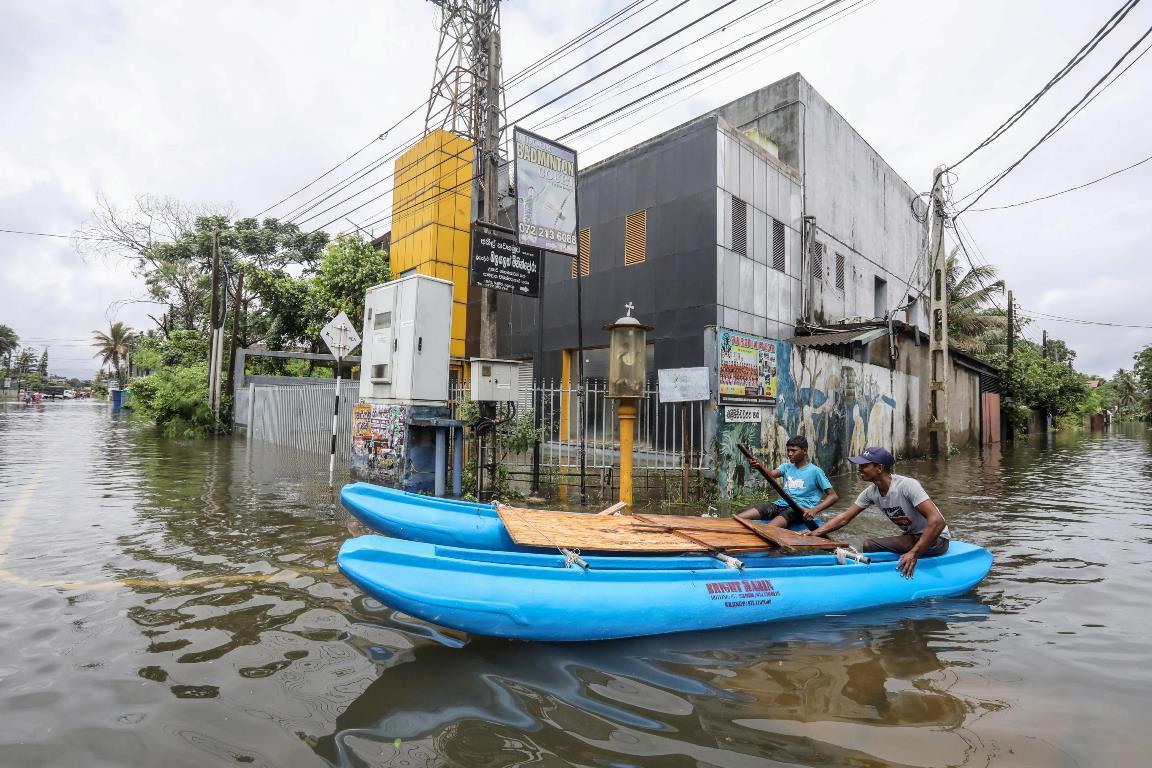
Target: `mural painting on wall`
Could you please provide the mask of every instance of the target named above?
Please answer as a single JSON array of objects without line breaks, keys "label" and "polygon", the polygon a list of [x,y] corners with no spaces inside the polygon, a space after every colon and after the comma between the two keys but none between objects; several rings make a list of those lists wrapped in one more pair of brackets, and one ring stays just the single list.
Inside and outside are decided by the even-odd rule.
[{"label": "mural painting on wall", "polygon": [[763,484],[751,471],[735,446],[741,442],[749,446],[768,463],[775,466],[785,460],[785,444],[789,436],[799,434],[808,437],[812,460],[830,474],[845,474],[849,469],[846,459],[870,445],[883,445],[900,452],[911,447],[896,438],[897,397],[906,398],[915,389],[909,387],[903,374],[893,375],[889,370],[777,341],[778,376],[775,408],[763,409],[764,417],[758,425],[728,420],[722,409],[718,445],[717,480],[719,493],[725,498],[762,488]]},{"label": "mural painting on wall", "polygon": [[358,477],[372,479],[389,479],[398,477],[403,459],[405,439],[407,428],[407,405],[359,403],[353,407],[352,420],[352,470]]},{"label": "mural painting on wall", "polygon": [[720,403],[760,406],[772,405],[776,401],[778,380],[777,359],[777,341],[721,328],[718,332],[718,367]]}]

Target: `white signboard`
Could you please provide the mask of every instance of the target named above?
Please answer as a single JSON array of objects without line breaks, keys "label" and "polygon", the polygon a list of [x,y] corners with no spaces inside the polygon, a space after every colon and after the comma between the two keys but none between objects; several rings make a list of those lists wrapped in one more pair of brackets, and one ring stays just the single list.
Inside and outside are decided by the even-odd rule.
[{"label": "white signboard", "polygon": [[577,175],[575,151],[517,127],[514,131],[518,240],[520,244],[574,256],[578,254],[576,181]]},{"label": "white signboard", "polygon": [[760,423],[763,409],[754,407],[726,406],[724,410],[724,421],[727,423]]},{"label": "white signboard", "polygon": [[321,331],[321,335],[331,353],[338,359],[341,359],[352,351],[360,344],[361,340],[356,330],[350,320],[344,312],[340,312],[337,316],[330,321]]},{"label": "white signboard", "polygon": [[690,367],[692,368],[658,369],[658,381],[659,399],[661,403],[682,402],[709,400],[711,396],[709,384],[709,369],[705,367]]}]

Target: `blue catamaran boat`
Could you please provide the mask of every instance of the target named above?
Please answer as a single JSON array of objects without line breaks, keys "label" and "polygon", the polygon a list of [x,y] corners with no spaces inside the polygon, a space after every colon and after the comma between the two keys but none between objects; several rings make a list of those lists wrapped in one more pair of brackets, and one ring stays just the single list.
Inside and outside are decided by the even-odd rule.
[{"label": "blue catamaran boat", "polygon": [[778,551],[700,552],[581,554],[562,547],[521,546],[513,538],[495,505],[433,498],[366,484],[353,484],[342,490],[341,501],[365,526],[390,536],[366,535],[346,541],[337,557],[340,570],[355,585],[384,604],[435,624],[478,635],[542,641],[586,641],[701,630],[840,613],[966,593],[987,576],[993,555],[976,545],[953,541],[946,555],[920,560],[913,579],[904,579],[896,569],[896,555],[874,554],[868,564],[829,554],[782,554]]}]

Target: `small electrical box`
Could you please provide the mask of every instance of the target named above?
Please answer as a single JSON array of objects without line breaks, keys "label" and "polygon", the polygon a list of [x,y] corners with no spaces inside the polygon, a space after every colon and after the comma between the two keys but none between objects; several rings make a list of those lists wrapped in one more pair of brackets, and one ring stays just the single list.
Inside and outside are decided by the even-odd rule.
[{"label": "small electrical box", "polygon": [[471,362],[470,381],[470,398],[477,402],[498,402],[517,401],[519,392],[519,361],[473,358]]},{"label": "small electrical box", "polygon": [[446,403],[448,398],[448,375],[453,287],[450,281],[417,274],[373,287],[366,292],[359,395],[362,400],[372,402]]}]

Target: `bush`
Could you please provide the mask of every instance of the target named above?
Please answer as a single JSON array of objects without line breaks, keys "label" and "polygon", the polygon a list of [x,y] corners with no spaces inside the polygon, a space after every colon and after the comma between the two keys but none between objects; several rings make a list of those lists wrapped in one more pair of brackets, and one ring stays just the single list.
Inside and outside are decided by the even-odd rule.
[{"label": "bush", "polygon": [[168,435],[175,437],[201,437],[219,430],[221,424],[214,418],[210,405],[208,393],[208,366],[202,364],[182,367],[165,368],[150,376],[133,380],[131,386],[133,404],[136,411],[150,419]]}]

